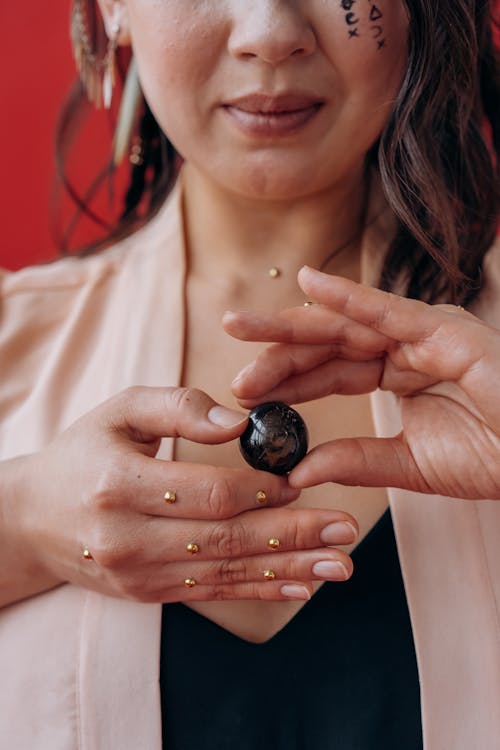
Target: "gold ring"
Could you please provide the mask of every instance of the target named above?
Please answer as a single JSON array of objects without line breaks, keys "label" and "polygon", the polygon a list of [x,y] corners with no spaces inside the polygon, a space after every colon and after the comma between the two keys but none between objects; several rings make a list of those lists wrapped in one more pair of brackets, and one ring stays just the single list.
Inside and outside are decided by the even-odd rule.
[{"label": "gold ring", "polygon": [[188,588],[192,588],[196,585],[196,581],[194,579],[190,578],[186,578],[184,581],[184,585]]},{"label": "gold ring", "polygon": [[268,542],[268,546],[273,550],[275,551],[279,549],[280,545],[280,540],[277,538],[270,538]]},{"label": "gold ring", "polygon": [[258,503],[262,504],[266,502],[267,498],[265,491],[261,490],[259,490],[256,494],[256,499]]},{"label": "gold ring", "polygon": [[269,569],[264,571],[264,576],[265,580],[273,580],[276,578],[276,574],[273,570]]},{"label": "gold ring", "polygon": [[87,560],[92,561],[93,559],[93,557],[90,551],[87,547],[85,547],[82,554],[83,554],[84,559]]},{"label": "gold ring", "polygon": [[167,490],[167,491],[164,496],[164,500],[169,504],[173,504],[175,503],[177,499],[175,490]]},{"label": "gold ring", "polygon": [[199,551],[199,546],[195,543],[189,543],[186,547],[186,551],[191,554],[193,555],[198,553]]}]

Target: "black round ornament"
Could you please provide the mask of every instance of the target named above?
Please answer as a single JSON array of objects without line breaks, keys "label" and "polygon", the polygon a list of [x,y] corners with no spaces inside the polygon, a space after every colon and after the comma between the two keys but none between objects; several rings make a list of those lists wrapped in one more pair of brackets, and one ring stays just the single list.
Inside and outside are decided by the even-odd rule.
[{"label": "black round ornament", "polygon": [[249,422],[245,431],[240,438],[240,449],[244,458],[253,468],[270,472],[274,474],[282,475],[291,471],[302,459],[306,455],[308,447],[308,434],[306,426],[301,416],[292,407],[280,402],[269,402],[254,407],[249,414]]}]

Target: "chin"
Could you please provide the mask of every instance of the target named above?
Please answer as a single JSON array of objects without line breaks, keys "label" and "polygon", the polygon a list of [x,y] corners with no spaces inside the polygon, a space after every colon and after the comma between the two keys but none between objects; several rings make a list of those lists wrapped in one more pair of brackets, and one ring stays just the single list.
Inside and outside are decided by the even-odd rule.
[{"label": "chin", "polygon": [[270,202],[277,201],[281,202],[286,201],[291,202],[295,200],[300,201],[333,191],[349,189],[353,183],[358,183],[363,171],[363,161],[358,164],[352,164],[343,169],[322,169],[317,166],[308,165],[293,171],[289,169],[260,171],[260,170],[247,171],[230,180],[225,184],[234,192],[246,197]]},{"label": "chin", "polygon": [[[322,186],[317,177],[317,171],[305,166],[298,166],[291,170],[290,165],[276,164],[263,167],[258,165],[232,171],[224,182],[232,191],[248,198],[270,201],[279,201],[299,199],[322,190],[326,185]],[[336,182],[335,175],[331,175],[330,182]]]}]

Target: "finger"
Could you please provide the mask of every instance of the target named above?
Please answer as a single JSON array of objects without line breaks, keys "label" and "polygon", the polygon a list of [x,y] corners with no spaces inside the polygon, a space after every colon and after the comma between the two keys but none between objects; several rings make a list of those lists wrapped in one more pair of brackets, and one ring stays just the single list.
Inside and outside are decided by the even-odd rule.
[{"label": "finger", "polygon": [[[401,297],[394,294],[358,284],[350,280],[321,273],[305,266],[299,273],[299,283],[305,292],[319,302],[331,306],[348,317],[377,330],[401,345],[395,350],[394,358],[399,367],[418,371],[440,380],[458,380],[475,367],[478,362],[484,358],[485,340],[493,335],[487,325],[469,313],[451,305],[432,306],[420,301]],[[388,351],[393,352],[389,345]]]},{"label": "finger", "polygon": [[313,449],[289,475],[289,481],[292,486],[299,488],[309,487],[327,482],[333,482],[350,486],[395,487],[426,493],[432,492],[419,470],[409,449],[401,437],[393,438],[357,438],[341,439],[323,444]]},{"label": "finger", "polygon": [[89,568],[85,567],[85,575],[74,574],[74,580],[86,588],[95,591],[108,595],[129,599],[143,603],[167,603],[197,601],[239,600],[266,600],[270,601],[299,600],[306,601],[310,599],[314,591],[312,583],[308,581],[265,580],[263,575],[260,581],[246,582],[239,584],[223,584],[201,585],[194,578],[185,577],[179,584],[160,587],[156,585],[149,587],[142,582],[136,583],[132,580],[128,580],[124,585],[110,586],[108,581],[96,576],[95,578],[89,577]]},{"label": "finger", "polygon": [[118,543],[110,541],[111,533],[106,540],[108,548],[100,546],[97,539],[88,538],[88,544],[95,560],[104,567],[137,569],[140,564],[157,566],[159,561],[165,564],[182,561],[188,563],[193,559],[200,561],[220,560],[263,555],[276,551],[270,540],[278,540],[279,552],[294,552],[348,544],[356,540],[359,532],[357,522],[350,514],[337,510],[283,508],[279,509],[264,509],[258,513],[249,511],[233,519],[217,522],[203,523],[193,520],[169,519],[147,519],[142,528],[141,535],[142,543],[137,543],[137,529]]},{"label": "finger", "polygon": [[182,437],[197,442],[211,444],[221,443],[236,438],[244,429],[247,422],[247,415],[222,406],[198,389],[188,388],[168,388],[132,387],[122,392],[108,401],[104,410],[104,414],[114,429],[124,433],[136,442],[148,443],[162,437]]},{"label": "finger", "polygon": [[243,406],[250,408],[260,402],[277,400],[295,404],[335,393],[349,395],[369,392],[377,388],[383,371],[383,359],[360,362],[323,356],[321,352],[315,352],[316,348],[278,345],[262,352],[251,366],[238,378],[233,382],[233,392]]},{"label": "finger", "polygon": [[232,383],[232,389],[237,398],[253,398],[267,392],[289,377],[305,373],[330,360],[339,359],[353,361],[365,361],[374,359],[372,354],[355,350],[349,351],[335,343],[328,345],[294,345],[276,344],[267,348],[258,355],[256,359],[237,374]]},{"label": "finger", "polygon": [[261,582],[248,582],[236,585],[224,584],[208,585],[204,586],[196,584],[192,587],[180,586],[156,591],[142,598],[142,601],[154,603],[158,602],[167,603],[195,601],[253,600],[275,601],[294,600],[309,600],[313,593],[313,587],[311,583],[272,580]]},{"label": "finger", "polygon": [[226,312],[223,317],[223,326],[227,333],[241,340],[269,342],[310,344],[343,344],[349,347],[355,346],[367,352],[375,353],[384,351],[387,341],[385,336],[340,314],[336,311],[322,305],[312,305],[286,309],[276,314],[270,314],[251,312]]},{"label": "finger", "polygon": [[[430,305],[421,301],[402,297],[398,295],[360,284],[346,278],[325,274],[309,267],[304,267],[299,271],[298,280],[302,289],[320,303],[331,307],[354,321],[374,329],[391,339],[400,342],[418,342],[431,336],[444,321],[451,323],[458,329],[463,329],[464,321],[484,327],[484,323],[466,311],[453,305]],[[356,346],[356,339],[352,340],[351,345]]]},{"label": "finger", "polygon": [[439,323],[431,306],[416,300],[404,298],[394,294],[360,284],[345,278],[326,274],[305,266],[299,271],[298,278],[299,284],[303,290],[319,303],[330,306],[353,320],[382,332],[387,336],[398,341],[405,342],[417,341],[430,335]]},{"label": "finger", "polygon": [[[353,567],[350,557],[343,551],[330,548],[324,548],[302,553],[278,553],[246,558],[232,558],[209,562],[197,562],[193,561],[170,564],[165,571],[166,580],[183,582],[187,577],[202,585],[233,585],[250,582],[259,582],[271,580],[305,582],[317,580],[343,581],[350,577]],[[159,584],[162,577],[161,573],[155,577]]]},{"label": "finger", "polygon": [[[122,511],[124,507],[142,515],[163,516],[170,518],[221,519],[230,518],[250,509],[287,504],[298,497],[299,492],[289,487],[286,477],[247,468],[238,469],[180,462],[166,462],[153,458],[136,455],[129,457],[127,469],[128,473],[126,485],[119,465],[115,471],[110,466],[108,477],[101,480],[100,492],[96,502],[100,510]],[[123,492],[119,487],[127,487]]]}]

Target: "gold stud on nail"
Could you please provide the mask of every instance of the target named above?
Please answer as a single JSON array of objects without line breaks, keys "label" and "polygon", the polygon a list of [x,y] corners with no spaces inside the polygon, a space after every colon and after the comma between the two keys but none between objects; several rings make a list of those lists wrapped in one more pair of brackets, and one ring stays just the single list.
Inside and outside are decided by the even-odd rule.
[{"label": "gold stud on nail", "polygon": [[259,490],[256,494],[256,499],[258,503],[262,504],[266,502],[267,498],[265,491]]},{"label": "gold stud on nail", "polygon": [[164,500],[169,504],[173,504],[177,501],[176,492],[173,490],[167,490],[167,491],[164,496]]},{"label": "gold stud on nail", "polygon": [[191,588],[195,586],[196,585],[196,581],[195,580],[191,578],[188,578],[184,580],[184,584],[187,588]]},{"label": "gold stud on nail", "polygon": [[308,300],[306,301],[305,301],[303,306],[306,308],[313,306],[313,302],[309,300]]},{"label": "gold stud on nail", "polygon": [[264,571],[264,576],[265,580],[273,580],[276,578],[276,574],[273,570],[269,569]]},{"label": "gold stud on nail", "polygon": [[85,560],[89,560],[89,561],[93,560],[93,557],[90,551],[86,546],[83,551],[83,556]]},{"label": "gold stud on nail", "polygon": [[280,540],[277,538],[270,538],[268,542],[268,546],[273,550],[275,551],[279,549],[280,545]]},{"label": "gold stud on nail", "polygon": [[281,275],[281,271],[280,269],[276,267],[272,267],[269,271],[269,276],[274,279],[279,278]]},{"label": "gold stud on nail", "polygon": [[186,547],[186,551],[191,554],[193,555],[198,553],[199,551],[199,546],[195,543],[189,543]]}]

